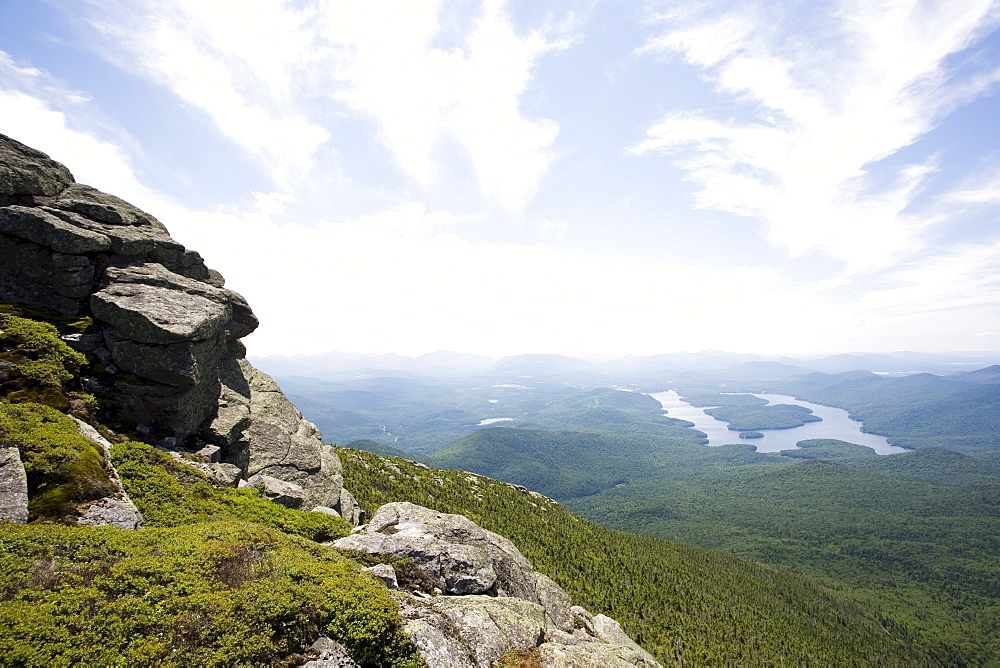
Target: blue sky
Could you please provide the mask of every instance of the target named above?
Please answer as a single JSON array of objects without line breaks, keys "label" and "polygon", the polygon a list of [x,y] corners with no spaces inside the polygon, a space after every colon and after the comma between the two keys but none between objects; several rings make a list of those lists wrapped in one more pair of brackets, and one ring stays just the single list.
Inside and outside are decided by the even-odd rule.
[{"label": "blue sky", "polygon": [[252,355],[345,351],[416,354],[443,349],[497,356],[528,352],[652,353],[706,349],[793,354],[859,351],[1000,350],[1000,1],[668,2],[413,0],[0,0],[0,132],[40,149],[69,166],[79,180],[123,197],[154,214],[247,297],[263,324],[246,342]]}]

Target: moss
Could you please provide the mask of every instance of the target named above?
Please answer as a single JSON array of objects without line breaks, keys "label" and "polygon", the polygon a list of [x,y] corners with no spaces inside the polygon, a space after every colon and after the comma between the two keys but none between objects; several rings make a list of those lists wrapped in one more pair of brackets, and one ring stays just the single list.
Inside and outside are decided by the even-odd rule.
[{"label": "moss", "polygon": [[21,404],[0,404],[0,443],[17,447],[26,472],[29,498],[29,521],[44,520],[74,521],[79,504],[104,497],[116,491],[108,473],[105,459],[101,449],[79,433],[73,421],[52,408],[39,404],[25,403]]},{"label": "moss", "polygon": [[30,403],[42,404],[60,411],[68,410],[70,403],[69,399],[59,388],[51,387],[31,387],[8,392],[5,397],[8,402],[17,404]]},{"label": "moss", "polygon": [[78,457],[67,463],[51,478],[41,485],[29,499],[29,518],[65,518],[74,516],[77,507],[81,502],[96,500],[115,493],[117,489],[111,482],[105,467],[104,457],[93,446],[79,453]]},{"label": "moss", "polygon": [[0,328],[3,339],[26,353],[48,358],[63,365],[70,364],[82,365],[86,363],[86,358],[80,353],[71,349],[59,336],[58,330],[54,325],[7,314],[0,314]]}]

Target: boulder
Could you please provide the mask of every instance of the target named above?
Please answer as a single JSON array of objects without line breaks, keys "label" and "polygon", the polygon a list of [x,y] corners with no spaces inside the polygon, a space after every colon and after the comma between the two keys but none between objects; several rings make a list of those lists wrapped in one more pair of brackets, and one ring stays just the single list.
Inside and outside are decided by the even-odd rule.
[{"label": "boulder", "polygon": [[392,554],[409,557],[445,593],[456,595],[484,594],[518,598],[541,605],[556,627],[571,630],[574,626],[569,596],[547,577],[535,571],[530,563],[508,539],[483,529],[463,516],[441,513],[410,503],[388,503],[377,510],[369,523],[356,529],[354,533],[335,542],[336,547],[376,554]]},{"label": "boulder", "polygon": [[81,227],[65,221],[42,208],[13,205],[0,209],[0,232],[42,245],[59,253],[72,254],[96,253],[110,250],[111,242],[107,236]]},{"label": "boulder", "polygon": [[389,564],[378,564],[374,566],[361,569],[368,572],[383,580],[383,581],[389,589],[396,590],[400,589],[394,569]]},{"label": "boulder", "polygon": [[340,516],[349,521],[356,526],[361,524],[364,519],[364,512],[350,491],[346,488],[342,488],[340,494],[339,504],[334,508]]},{"label": "boulder", "polygon": [[579,629],[569,632],[555,628],[542,605],[516,598],[472,595],[468,596],[441,596],[422,599],[407,597],[400,602],[400,613],[404,621],[403,628],[428,666],[456,668],[485,668],[494,665],[509,652],[520,653],[528,661],[517,665],[568,668],[573,667],[654,668],[661,665],[626,636],[627,644],[609,642]]},{"label": "boulder", "polygon": [[[80,286],[74,284],[79,278],[79,271],[74,271],[72,276],[65,276],[63,269],[58,266],[59,258],[64,256],[46,247],[13,236],[0,233],[0,299],[28,303],[49,308],[63,314],[77,314],[86,295],[81,296],[81,292],[91,293],[92,285]],[[84,256],[70,256],[84,258],[92,272],[93,264]]]},{"label": "boulder", "polygon": [[[162,345],[181,342],[206,340],[228,332],[233,318],[233,310],[225,291],[174,273],[157,263],[142,263],[117,267],[108,267],[104,277],[105,287],[91,296],[90,307],[94,317],[136,342]],[[249,333],[242,329],[239,336]]]},{"label": "boulder", "polygon": [[17,447],[0,447],[0,521],[23,524],[27,522],[28,514],[28,498],[26,473]]},{"label": "boulder", "polygon": [[232,464],[224,463],[217,463],[210,466],[212,476],[219,485],[230,487],[237,486],[242,472],[240,468]]},{"label": "boulder", "polygon": [[260,487],[263,497],[289,508],[300,508],[307,495],[300,485],[267,475],[258,474],[253,476],[246,481],[246,487]]},{"label": "boulder", "polygon": [[308,654],[312,659],[303,664],[304,667],[313,668],[355,668],[359,665],[350,657],[346,649],[335,641],[322,635],[310,648]]},{"label": "boulder", "polygon": [[185,389],[204,381],[213,382],[218,374],[212,365],[222,357],[226,349],[224,333],[220,332],[208,339],[175,343],[167,345],[154,345],[138,342],[119,333],[116,329],[106,328],[104,334],[105,344],[115,365],[125,372],[163,384]]},{"label": "boulder", "polygon": [[173,436],[177,443],[200,433],[200,428],[216,411],[216,401],[220,391],[220,385],[216,377],[212,376],[193,386],[182,388],[157,382],[133,375],[117,374],[114,381],[114,397],[126,416],[135,421],[142,432]]},{"label": "boulder", "polygon": [[571,606],[569,596],[546,576],[538,573],[509,540],[484,529],[460,515],[441,513],[409,503],[393,503],[382,506],[367,524],[334,543],[337,548],[408,557],[440,595],[430,596],[420,590],[407,594],[393,569],[384,563],[367,569],[397,592],[404,631],[429,667],[484,667],[493,665],[509,652],[523,652],[524,665],[555,666],[642,666],[651,668],[660,665],[625,634],[615,621],[602,615],[593,616],[581,607]]},{"label": "boulder", "polygon": [[123,529],[137,529],[142,526],[143,520],[141,514],[131,500],[123,494],[120,498],[105,497],[89,505],[81,516],[76,520],[79,525],[99,526],[111,526]]},{"label": "boulder", "polygon": [[207,445],[193,454],[193,458],[197,461],[210,464],[213,463],[218,463],[220,459],[221,448],[213,445]]},{"label": "boulder", "polygon": [[401,602],[400,613],[404,621],[403,629],[429,667],[490,667],[510,650],[536,647],[544,640],[546,629],[551,626],[541,605],[517,598],[470,595],[455,597],[437,597],[421,600],[410,597]]},{"label": "boulder", "polygon": [[[248,477],[264,474],[298,484],[305,490],[303,507],[310,508],[317,506],[336,507],[340,504],[343,485],[342,468],[338,456],[331,446],[323,444],[319,430],[310,422],[304,419],[300,411],[287,399],[274,380],[242,359],[237,364],[236,374],[226,375],[228,404],[227,410],[232,414],[237,405],[242,404],[247,422],[235,441],[228,444],[228,450],[246,454],[245,468]],[[211,429],[216,427],[214,420]]]},{"label": "boulder", "polygon": [[17,196],[26,199],[32,196],[40,196],[55,197],[75,181],[68,169],[45,154],[22,144],[4,135],[0,135],[0,204],[11,203]]},{"label": "boulder", "polygon": [[578,644],[565,644],[549,642],[540,645],[534,658],[539,666],[547,668],[577,668],[583,666],[599,668],[630,668],[639,667],[652,668],[661,665],[647,653],[641,650],[637,652],[625,647],[592,641]]}]

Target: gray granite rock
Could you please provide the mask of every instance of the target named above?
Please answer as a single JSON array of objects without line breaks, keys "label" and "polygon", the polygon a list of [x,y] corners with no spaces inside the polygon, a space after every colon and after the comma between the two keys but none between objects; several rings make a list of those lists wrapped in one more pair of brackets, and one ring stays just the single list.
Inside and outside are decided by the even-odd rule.
[{"label": "gray granite rock", "polygon": [[75,314],[79,312],[85,299],[66,294],[68,290],[63,285],[61,274],[62,270],[54,264],[56,255],[51,249],[15,236],[0,233],[0,299],[28,303],[50,308],[65,314]]},{"label": "gray granite rock", "polygon": [[341,489],[339,503],[335,508],[340,516],[349,521],[356,526],[361,524],[364,519],[364,512],[350,491],[346,487]]},{"label": "gray granite rock", "polygon": [[90,307],[96,319],[122,333],[134,342],[160,345],[209,339],[225,333],[232,316],[232,309],[222,290],[171,272],[156,262],[107,268],[104,279],[105,287],[91,296]]},{"label": "gray granite rock", "polygon": [[220,459],[221,448],[210,444],[203,447],[192,455],[195,460],[205,463],[218,463]]},{"label": "gray granite rock", "polygon": [[0,196],[56,196],[75,181],[68,169],[45,154],[22,144],[4,135],[0,135]]},{"label": "gray granite rock", "polygon": [[207,339],[160,345],[137,342],[124,336],[117,329],[107,328],[104,332],[104,341],[116,366],[125,372],[164,384],[182,388],[192,386],[204,381],[212,382],[217,376],[216,362],[224,355],[226,344],[224,332],[219,332]]},{"label": "gray granite rock", "polygon": [[403,628],[420,655],[429,667],[468,668],[484,668],[492,666],[509,652],[520,655],[528,662],[522,665],[565,668],[599,667],[618,668],[638,667],[657,668],[660,664],[626,636],[623,643],[609,641],[591,634],[581,627],[568,631],[556,628],[541,605],[517,598],[471,595],[426,597],[400,596],[400,613],[404,621]]},{"label": "gray granite rock", "polygon": [[260,488],[263,496],[271,501],[290,508],[300,508],[307,494],[300,485],[263,474],[258,474],[248,478],[246,486]]},{"label": "gray granite rock", "polygon": [[110,452],[111,444],[91,425],[77,418],[71,416],[81,434],[100,448],[106,461],[110,480],[115,489],[113,493],[86,506],[76,523],[83,525],[96,526],[107,525],[125,529],[136,529],[141,528],[143,521],[142,515],[128,496],[117,472],[111,463]]},{"label": "gray granite rock", "polygon": [[304,668],[355,668],[359,665],[352,659],[345,648],[335,641],[322,635],[310,648],[308,656],[315,657],[303,664]]},{"label": "gray granite rock", "polygon": [[471,595],[452,597],[435,597],[424,600],[408,597],[401,601],[400,613],[404,621],[403,629],[428,666],[458,668],[491,666],[510,650],[536,647],[544,640],[547,624],[545,610],[539,605],[517,598]]},{"label": "gray granite rock", "polygon": [[239,367],[248,396],[244,397],[248,411],[248,423],[237,442],[230,447],[247,453],[246,471],[248,476],[264,474],[301,485],[306,493],[304,507],[326,506],[335,508],[340,503],[343,480],[340,461],[332,447],[322,443],[321,434],[313,424],[304,419],[300,411],[287,399],[273,379],[253,367],[245,360],[239,360]]},{"label": "gray granite rock", "polygon": [[139,511],[130,499],[123,494],[120,498],[112,497],[106,497],[98,500],[88,506],[83,514],[76,520],[79,525],[99,526],[111,526],[124,529],[139,529],[143,523],[143,519]]},{"label": "gray granite rock", "polygon": [[406,556],[446,593],[456,595],[487,594],[518,598],[542,605],[556,627],[571,630],[574,626],[569,597],[547,577],[535,571],[530,563],[508,539],[483,529],[463,516],[441,513],[410,503],[391,503],[380,507],[369,523],[356,529],[354,533],[335,542],[336,547],[372,553]]},{"label": "gray granite rock", "polygon": [[540,645],[534,658],[540,666],[547,668],[579,668],[584,666],[598,668],[631,668],[635,667],[654,668],[660,664],[644,651],[637,652],[625,647],[592,641],[587,643],[569,644],[547,642]]},{"label": "gray granite rock", "polygon": [[383,581],[389,589],[396,590],[400,589],[394,569],[389,564],[378,564],[374,566],[362,569],[383,580]]},{"label": "gray granite rock", "polygon": [[[102,378],[94,385],[109,395],[140,433],[181,448],[203,449],[208,440],[229,469],[212,470],[223,485],[260,474],[301,487],[305,507],[325,506],[342,510],[357,523],[362,515],[351,495],[342,492],[342,471],[335,450],[323,444],[319,433],[284,396],[272,380],[249,365],[239,339],[257,328],[257,320],[243,296],[224,287],[223,276],[208,269],[199,254],[176,242],[157,218],[114,196],[75,182],[67,169],[44,154],[0,134],[0,298],[48,307],[66,314],[93,316],[97,333],[72,342],[103,364]],[[111,511],[107,504],[94,504],[92,518],[106,518]]]},{"label": "gray granite rock", "polygon": [[20,458],[17,447],[0,447],[0,521],[5,521],[22,524],[27,522],[28,514],[28,496],[26,472]]},{"label": "gray granite rock", "polygon": [[231,487],[237,486],[243,471],[238,467],[232,464],[226,463],[217,463],[210,466],[214,480],[222,486]]},{"label": "gray granite rock", "polygon": [[12,205],[0,209],[0,232],[42,245],[59,253],[74,254],[94,253],[111,250],[111,241],[107,236],[70,223],[41,208]]}]

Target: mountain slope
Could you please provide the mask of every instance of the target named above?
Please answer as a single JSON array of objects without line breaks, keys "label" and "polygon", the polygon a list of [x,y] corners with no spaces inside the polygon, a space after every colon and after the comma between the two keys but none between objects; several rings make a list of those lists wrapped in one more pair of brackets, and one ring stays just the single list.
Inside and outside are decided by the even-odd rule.
[{"label": "mountain slope", "polygon": [[346,475],[364,506],[371,509],[391,500],[409,501],[444,512],[464,514],[485,528],[509,537],[530,560],[571,594],[577,603],[619,619],[632,636],[665,664],[720,665],[806,664],[821,665],[921,665],[928,661],[909,644],[906,631],[867,608],[792,572],[724,554],[603,528],[571,514],[556,503],[527,490],[461,471],[434,470],[416,463],[343,448],[339,450]]}]

